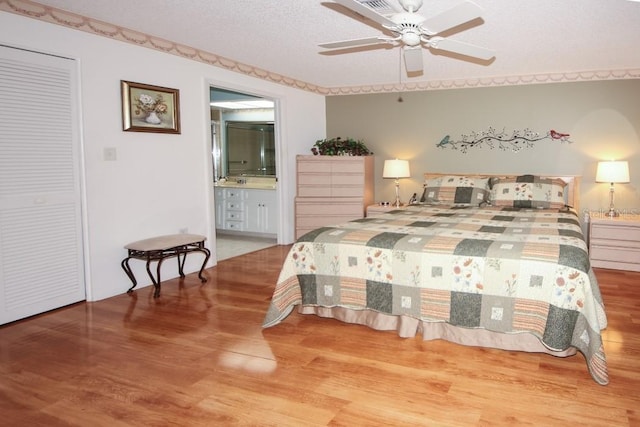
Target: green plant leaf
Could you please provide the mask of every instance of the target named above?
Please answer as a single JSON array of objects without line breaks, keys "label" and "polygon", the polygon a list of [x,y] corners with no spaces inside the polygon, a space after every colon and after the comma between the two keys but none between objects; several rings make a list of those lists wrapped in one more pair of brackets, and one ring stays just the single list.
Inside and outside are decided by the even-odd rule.
[{"label": "green plant leaf", "polygon": [[345,140],[340,137],[317,140],[311,150],[314,155],[335,155],[358,156],[372,155],[373,154],[366,146],[363,140],[357,140],[347,137]]}]

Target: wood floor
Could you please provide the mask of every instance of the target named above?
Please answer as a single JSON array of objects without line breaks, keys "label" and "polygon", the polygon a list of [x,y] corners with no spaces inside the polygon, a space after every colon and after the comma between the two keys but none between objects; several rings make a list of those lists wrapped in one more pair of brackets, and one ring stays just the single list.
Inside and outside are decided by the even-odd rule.
[{"label": "wood floor", "polygon": [[590,378],[582,354],[563,359],[545,355],[466,347],[441,341],[424,342],[420,338],[402,339],[391,333],[293,313],[282,324],[262,331],[261,325],[287,246],[277,246],[220,262],[217,267],[205,271],[210,280],[202,286],[195,274],[163,282],[161,298],[154,300],[149,287],[94,303],[82,303],[0,327],[0,426],[213,426],[217,425],[284,426],[494,426],[498,425],[561,426],[640,426],[640,274],[596,269],[607,308],[609,325],[604,335],[611,384],[601,387]]}]

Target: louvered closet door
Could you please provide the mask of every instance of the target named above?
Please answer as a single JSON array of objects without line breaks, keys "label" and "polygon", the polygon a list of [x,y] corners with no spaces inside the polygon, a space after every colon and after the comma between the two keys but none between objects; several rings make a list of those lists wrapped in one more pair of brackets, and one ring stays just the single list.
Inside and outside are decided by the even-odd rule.
[{"label": "louvered closet door", "polygon": [[0,46],[0,325],[85,299],[83,264],[79,167],[79,146],[76,63],[72,60]]}]

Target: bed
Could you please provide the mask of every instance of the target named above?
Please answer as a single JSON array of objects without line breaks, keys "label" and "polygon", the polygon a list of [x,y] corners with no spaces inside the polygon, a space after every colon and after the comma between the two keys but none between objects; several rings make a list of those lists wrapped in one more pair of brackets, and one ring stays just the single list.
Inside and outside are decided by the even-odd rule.
[{"label": "bed", "polygon": [[596,278],[590,266],[587,247],[577,214],[578,177],[567,177],[425,174],[424,191],[419,204],[393,209],[381,215],[316,229],[300,237],[293,245],[283,264],[263,325],[266,329],[282,322],[297,306],[299,312],[368,326],[377,330],[395,330],[400,337],[412,337],[420,333],[425,340],[442,339],[461,344],[531,352],[541,352],[563,357],[583,353],[590,376],[599,384],[605,385],[609,382],[601,332],[608,323]]}]

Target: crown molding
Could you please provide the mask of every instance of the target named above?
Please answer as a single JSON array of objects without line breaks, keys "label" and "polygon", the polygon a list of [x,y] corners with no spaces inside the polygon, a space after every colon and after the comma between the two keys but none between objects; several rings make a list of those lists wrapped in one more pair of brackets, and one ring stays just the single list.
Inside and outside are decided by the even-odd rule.
[{"label": "crown molding", "polygon": [[330,96],[453,89],[553,83],[629,79],[640,79],[640,69],[605,70],[512,76],[501,76],[482,78],[455,80],[439,80],[409,83],[370,85],[327,88],[278,74],[211,53],[133,30],[40,4],[29,0],[0,0],[0,11],[8,12],[117,40],[175,55],[268,81],[326,96]]}]

